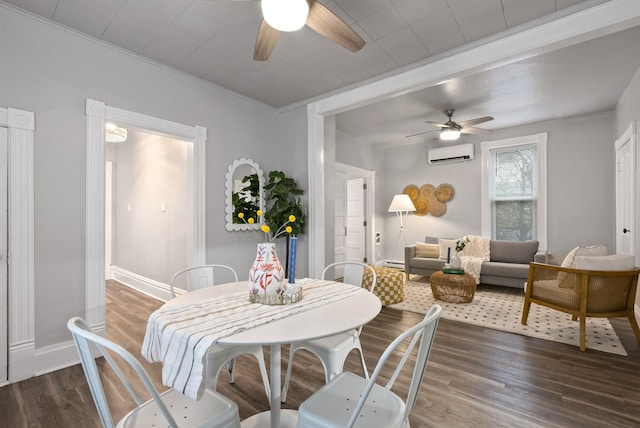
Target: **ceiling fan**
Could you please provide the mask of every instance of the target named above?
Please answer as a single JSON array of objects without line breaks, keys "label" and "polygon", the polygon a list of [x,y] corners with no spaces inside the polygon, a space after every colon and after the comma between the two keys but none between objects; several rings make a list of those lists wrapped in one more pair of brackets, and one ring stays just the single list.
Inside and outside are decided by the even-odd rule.
[{"label": "ceiling fan", "polygon": [[305,24],[318,33],[352,52],[358,52],[366,43],[355,31],[333,12],[316,0],[231,0],[235,1],[260,1],[263,14],[263,19],[257,35],[253,59],[257,61],[264,61],[269,58],[278,41],[282,31],[289,32],[302,28]]},{"label": "ceiling fan", "polygon": [[[478,134],[489,131],[473,126],[493,120],[494,118],[490,116],[486,116],[459,122],[453,122],[452,117],[456,110],[454,109],[448,109],[443,112],[449,118],[445,123],[441,123],[432,121],[425,121],[425,122],[441,128],[439,138],[445,141],[450,141],[457,140],[461,134]],[[408,138],[425,134],[433,131],[427,131],[425,132],[405,136]]]}]

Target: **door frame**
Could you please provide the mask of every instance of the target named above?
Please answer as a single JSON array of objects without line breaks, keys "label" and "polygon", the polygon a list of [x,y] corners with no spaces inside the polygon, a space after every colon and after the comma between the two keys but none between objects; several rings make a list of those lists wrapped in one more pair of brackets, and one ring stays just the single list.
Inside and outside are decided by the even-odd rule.
[{"label": "door frame", "polygon": [[[636,265],[638,265],[638,259],[640,254],[638,252],[636,226],[638,223],[636,220],[636,203],[635,192],[637,187],[635,182],[637,164],[636,157],[637,150],[636,145],[636,125],[634,120],[627,128],[620,138],[615,141],[616,188],[616,223],[615,227],[616,247],[616,252],[620,252],[619,232],[621,228],[630,226],[631,232],[631,243],[636,261]],[[633,188],[629,195],[622,195],[619,180],[619,175],[617,172],[617,167],[619,160],[619,150],[627,144],[629,144],[630,152],[633,164],[632,163],[631,182]],[[627,225],[623,224],[620,202],[622,197],[630,197],[631,219],[632,225]]]},{"label": "door frame", "polygon": [[188,259],[190,265],[204,264],[206,260],[206,156],[207,128],[197,125],[191,126],[109,106],[102,101],[86,99],[87,132],[86,157],[86,215],[85,286],[85,319],[92,329],[103,336],[105,332],[105,162],[106,159],[104,135],[105,123],[110,120],[121,124],[135,127],[148,132],[187,142],[189,146],[189,157],[192,163],[192,228],[189,239],[192,243],[192,249]]},{"label": "door frame", "polygon": [[365,197],[365,218],[367,225],[365,232],[365,256],[370,264],[376,263],[375,254],[375,177],[375,171],[368,170],[335,161],[334,168],[334,173],[341,173],[347,175],[347,179],[352,178],[364,178],[366,186]]},{"label": "door frame", "polygon": [[7,289],[8,265],[7,261],[8,251],[7,217],[8,199],[7,195],[8,181],[8,130],[5,126],[0,126],[0,173],[0,214],[0,320],[0,383],[8,381],[8,334],[9,308],[7,296]]},{"label": "door frame", "polygon": [[7,281],[8,297],[8,335],[8,379],[0,379],[0,385],[32,377],[36,370],[35,327],[34,254],[34,145],[35,113],[18,109],[0,107],[0,126],[7,127],[8,171],[8,206],[8,252],[10,259]]}]

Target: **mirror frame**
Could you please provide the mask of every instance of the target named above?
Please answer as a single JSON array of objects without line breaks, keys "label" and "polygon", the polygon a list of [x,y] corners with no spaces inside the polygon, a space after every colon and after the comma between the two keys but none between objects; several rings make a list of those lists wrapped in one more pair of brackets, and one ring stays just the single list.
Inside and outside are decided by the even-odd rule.
[{"label": "mirror frame", "polygon": [[264,175],[258,164],[251,159],[245,158],[241,158],[233,161],[229,166],[226,174],[225,175],[225,194],[226,230],[233,231],[254,230],[258,229],[262,223],[262,221],[251,224],[244,223],[240,224],[233,223],[233,217],[234,209],[232,201],[232,195],[234,186],[233,179],[233,175],[236,169],[243,165],[247,165],[255,170],[259,180],[259,201],[258,205],[260,210],[264,211]]}]

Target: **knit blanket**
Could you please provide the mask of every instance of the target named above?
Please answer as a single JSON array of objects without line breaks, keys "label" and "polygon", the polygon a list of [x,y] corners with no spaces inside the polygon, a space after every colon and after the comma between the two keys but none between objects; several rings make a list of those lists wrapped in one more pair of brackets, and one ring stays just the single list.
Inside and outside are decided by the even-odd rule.
[{"label": "knit blanket", "polygon": [[490,239],[485,237],[470,235],[468,235],[463,238],[469,241],[466,245],[460,257],[461,261],[461,267],[475,279],[477,285],[480,283],[480,275],[482,263],[490,260]]},{"label": "knit blanket", "polygon": [[174,388],[192,399],[199,399],[204,391],[206,381],[205,376],[206,356],[209,348],[222,338],[277,320],[338,301],[368,291],[352,285],[323,280],[303,279],[298,282],[304,290],[304,299],[292,304],[275,306],[249,302],[248,290],[211,298],[202,299],[196,303],[181,305],[166,305],[155,311],[149,318],[141,352],[144,358],[151,362],[163,362],[162,379],[164,385]]}]

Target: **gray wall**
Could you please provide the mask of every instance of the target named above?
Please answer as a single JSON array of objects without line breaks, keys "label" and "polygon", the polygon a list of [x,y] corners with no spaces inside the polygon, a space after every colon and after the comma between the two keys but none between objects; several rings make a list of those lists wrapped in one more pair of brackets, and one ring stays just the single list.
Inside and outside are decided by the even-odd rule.
[{"label": "gray wall", "polygon": [[[153,280],[168,284],[174,273],[187,267],[191,242],[187,242],[188,231],[191,227],[191,218],[190,199],[188,195],[188,143],[146,133],[129,131],[127,142],[114,144],[115,150],[114,173],[114,220],[113,265]],[[161,211],[161,205],[164,201],[165,211]]]},{"label": "gray wall", "polygon": [[374,170],[377,165],[378,157],[378,152],[372,146],[358,142],[358,141],[347,134],[336,129],[335,161],[368,170]]},{"label": "gray wall", "polygon": [[[307,217],[314,215],[308,209],[309,184],[308,175],[308,136],[307,111],[306,105],[280,112],[278,118],[278,137],[277,154],[280,164],[278,168],[296,181],[298,187],[306,192],[301,197],[303,205],[306,209]],[[309,232],[309,221],[307,220],[304,235],[298,237],[296,268],[296,277],[300,278],[308,276],[309,260],[308,240]],[[284,266],[285,248],[286,239],[278,239],[278,254]]]},{"label": "gray wall", "polygon": [[[258,162],[264,171],[293,167],[297,178],[304,178],[306,171],[306,147],[296,152],[297,145],[306,145],[306,122],[281,159],[277,148],[278,118],[274,109],[226,90],[166,68],[28,15],[0,5],[0,17],[2,64],[0,68],[0,105],[32,111],[36,114],[35,147],[35,331],[37,348],[70,340],[65,324],[70,317],[84,314],[85,204],[85,170],[86,118],[84,110],[86,97],[101,100],[112,106],[190,125],[197,124],[208,128],[206,189],[207,197],[207,246],[206,261],[230,264],[244,279],[255,256],[256,237],[246,232],[226,232],[224,225],[224,175],[230,162],[241,157],[249,157]],[[292,151],[295,155],[293,163],[286,156]]]},{"label": "gray wall", "polygon": [[405,224],[405,234],[408,244],[424,240],[425,235],[457,238],[464,234],[481,234],[481,169],[480,142],[548,132],[548,249],[559,264],[566,254],[577,245],[606,244],[611,252],[615,251],[614,227],[615,209],[615,197],[613,111],[586,116],[551,121],[496,131],[484,136],[474,135],[464,136],[460,142],[474,142],[476,156],[473,161],[440,165],[428,165],[427,160],[427,149],[439,143],[434,142],[407,147],[379,151],[376,171],[377,191],[377,213],[383,220],[383,253],[387,259],[393,249],[400,228],[394,214],[386,212],[394,194],[401,193],[406,185],[451,183],[455,189],[455,198],[447,204],[447,212],[441,217],[409,215]]}]

